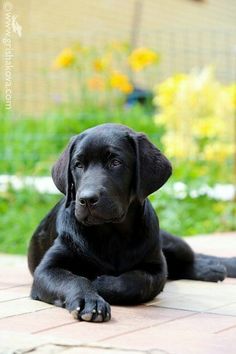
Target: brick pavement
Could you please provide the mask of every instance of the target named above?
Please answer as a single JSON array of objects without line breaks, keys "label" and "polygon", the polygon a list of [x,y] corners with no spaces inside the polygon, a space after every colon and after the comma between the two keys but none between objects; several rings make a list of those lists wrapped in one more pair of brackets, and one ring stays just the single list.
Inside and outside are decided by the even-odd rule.
[{"label": "brick pavement", "polygon": [[[210,283],[185,280],[168,282],[163,292],[152,301],[144,305],[124,307],[112,306],[112,320],[106,323],[96,323],[76,322],[66,310],[29,299],[29,292],[32,279],[27,269],[26,258],[20,256],[0,255],[0,354],[26,353],[101,354],[105,353],[118,354],[124,353],[135,354],[149,353],[154,354],[162,353],[177,354],[209,354],[236,353],[236,279],[227,278],[223,283]],[[236,232],[216,235],[191,237],[186,240],[198,251],[217,255],[230,256],[236,256]]]}]

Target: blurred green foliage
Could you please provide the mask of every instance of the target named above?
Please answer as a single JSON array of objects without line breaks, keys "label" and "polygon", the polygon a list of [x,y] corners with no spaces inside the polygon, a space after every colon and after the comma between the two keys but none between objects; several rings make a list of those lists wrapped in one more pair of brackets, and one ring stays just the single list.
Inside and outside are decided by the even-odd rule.
[{"label": "blurred green foliage", "polygon": [[86,112],[80,110],[80,107],[74,107],[70,106],[71,107],[61,106],[56,110],[40,118],[28,117],[22,117],[18,119],[11,117],[2,109],[1,121],[0,146],[0,151],[3,151],[0,166],[0,173],[18,174],[27,175],[48,175],[53,163],[57,158],[59,153],[67,144],[70,137],[81,132],[86,129],[99,124],[110,122],[125,124],[138,131],[142,131],[146,132],[154,143],[160,145],[160,139],[163,129],[157,129],[150,113],[145,109],[138,105],[130,109],[126,109],[119,107],[104,111],[104,107],[94,107],[88,106]]},{"label": "blurred green foliage", "polygon": [[[195,199],[187,198],[183,200],[175,199],[165,192],[165,188],[150,197],[160,220],[160,227],[180,236],[186,235],[190,235],[232,230],[236,229],[236,221],[234,216],[236,213],[236,205],[232,202],[215,201],[206,197],[200,197]],[[60,199],[60,195],[41,194],[31,189],[24,189],[16,192],[9,188],[8,192],[0,193],[0,212],[1,216],[0,231],[0,246],[1,252],[26,254],[27,246],[31,236],[38,224],[49,211]]]},{"label": "blurred green foliage", "polygon": [[236,115],[236,84],[227,85],[218,81],[212,67],[207,67],[202,70],[194,70],[188,74],[177,74],[167,79],[157,86],[154,101],[158,108],[158,112],[155,116],[155,121],[158,126],[162,126],[165,130],[161,138],[166,155],[173,161],[175,161],[178,168],[177,172],[182,180],[189,184],[193,179],[194,174],[201,183],[213,184],[217,181],[234,183],[235,177],[233,172],[233,168],[235,151],[235,134],[234,130]]},{"label": "blurred green foliage", "polygon": [[[156,125],[149,108],[137,105],[128,109],[121,105],[104,107],[98,107],[95,102],[82,110],[79,106],[65,105],[60,105],[55,109],[42,117],[18,117],[8,112],[0,104],[0,149],[1,153],[0,168],[0,174],[35,175],[50,175],[51,166],[72,135],[77,134],[86,129],[95,125],[110,122],[125,124],[136,130],[145,132],[153,142],[162,150],[161,138],[165,132],[164,127]],[[235,220],[236,207],[233,201],[229,202],[216,201],[205,196],[192,199],[188,197],[182,200],[177,199],[167,193],[164,186],[161,190],[151,196],[151,200],[158,214],[161,227],[180,236],[221,231],[236,230]],[[31,235],[39,222],[60,198],[59,195],[40,194],[34,190],[26,189],[17,192],[10,189],[6,192],[0,192],[0,211],[1,215],[0,230],[0,252],[21,253],[26,253],[27,245]],[[190,188],[195,188],[209,182],[213,184],[224,180],[219,181],[215,169],[214,162],[208,161],[195,161],[194,167],[187,160],[183,163],[175,162],[173,175],[169,183],[180,180],[186,182]],[[226,169],[228,174],[232,171],[228,167]],[[225,163],[221,162],[222,169]]]},{"label": "blurred green foliage", "polygon": [[0,248],[1,252],[16,253],[25,254],[27,249],[27,245],[30,237],[37,225],[40,221],[56,203],[59,200],[58,196],[46,194],[40,194],[36,191],[27,189],[16,191],[10,189],[6,192],[0,192],[0,212],[1,216],[0,231]]}]

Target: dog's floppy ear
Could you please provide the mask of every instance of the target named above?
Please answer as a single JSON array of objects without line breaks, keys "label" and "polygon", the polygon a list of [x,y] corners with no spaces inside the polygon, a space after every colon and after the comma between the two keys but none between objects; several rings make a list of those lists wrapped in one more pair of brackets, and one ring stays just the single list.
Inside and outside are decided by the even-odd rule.
[{"label": "dog's floppy ear", "polygon": [[70,202],[73,198],[75,194],[75,189],[74,184],[73,177],[70,170],[70,164],[72,152],[75,144],[76,138],[76,136],[75,136],[71,138],[69,143],[57,161],[52,168],[52,178],[54,182],[54,183],[61,193],[62,192],[66,197],[66,207],[68,206]]},{"label": "dog's floppy ear", "polygon": [[133,135],[135,146],[137,163],[136,166],[136,193],[139,199],[143,200],[149,195],[160,188],[168,179],[172,172],[172,168],[170,163],[168,160],[155,145],[150,142],[145,134],[141,133],[138,133]]}]

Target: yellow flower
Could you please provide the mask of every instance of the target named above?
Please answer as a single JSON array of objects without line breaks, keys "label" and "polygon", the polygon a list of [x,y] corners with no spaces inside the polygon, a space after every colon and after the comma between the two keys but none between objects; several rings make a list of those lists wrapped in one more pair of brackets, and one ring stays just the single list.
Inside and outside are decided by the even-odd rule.
[{"label": "yellow flower", "polygon": [[232,104],[233,108],[236,109],[236,84],[231,84],[227,89],[227,93],[229,94]]},{"label": "yellow flower", "polygon": [[204,152],[204,156],[206,160],[220,161],[224,161],[227,158],[231,156],[232,156],[235,151],[235,146],[232,144],[225,143],[219,142],[215,142],[211,144],[208,144],[205,148]]},{"label": "yellow flower", "polygon": [[236,91],[234,85],[226,86],[217,81],[211,68],[206,68],[200,72],[194,71],[188,75],[178,74],[166,80],[156,87],[156,95],[154,102],[158,108],[158,114],[154,117],[156,124],[165,126],[167,132],[164,136],[163,141],[164,146],[168,153],[172,156],[180,158],[184,158],[184,152],[181,140],[185,143],[186,158],[191,150],[191,158],[198,159],[200,155],[208,160],[222,161],[224,158],[232,156],[233,129],[235,106],[234,100]]},{"label": "yellow flower", "polygon": [[121,91],[122,92],[127,94],[131,92],[133,88],[131,83],[129,81],[128,77],[125,75],[117,71],[111,75],[110,82],[112,88],[115,88]]},{"label": "yellow flower", "polygon": [[185,81],[187,77],[187,75],[183,74],[176,74],[176,75],[167,79],[156,87],[155,89],[157,93],[157,95],[154,99],[154,103],[161,106],[165,107],[172,104],[175,98],[178,93],[179,88],[181,84],[181,83]]},{"label": "yellow flower", "polygon": [[53,64],[53,68],[56,69],[65,68],[69,67],[73,64],[75,60],[75,56],[74,53],[71,48],[65,48],[57,57],[54,61]]},{"label": "yellow flower", "polygon": [[87,80],[87,85],[90,90],[97,91],[103,91],[105,87],[105,83],[103,79],[102,78],[98,76],[95,76]]},{"label": "yellow flower", "polygon": [[149,49],[145,48],[137,48],[132,52],[128,58],[128,61],[130,66],[132,70],[137,71],[141,71],[141,70],[157,61],[159,58],[157,54],[153,51]]},{"label": "yellow flower", "polygon": [[223,131],[224,127],[224,121],[216,116],[212,116],[214,117],[205,117],[196,119],[196,122],[193,122],[193,131],[197,136],[202,137],[209,137],[207,138],[213,137],[217,137]]},{"label": "yellow flower", "polygon": [[191,137],[178,135],[173,132],[167,132],[162,138],[162,142],[165,148],[164,150],[165,150],[166,155],[170,157],[171,158],[178,158],[182,159],[187,158],[191,155],[191,156],[195,154],[196,152],[196,147]]}]

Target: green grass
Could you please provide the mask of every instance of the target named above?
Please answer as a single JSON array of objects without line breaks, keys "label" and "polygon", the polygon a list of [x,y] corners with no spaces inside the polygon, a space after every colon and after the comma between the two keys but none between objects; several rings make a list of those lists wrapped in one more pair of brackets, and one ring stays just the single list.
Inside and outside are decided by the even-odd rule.
[{"label": "green grass", "polygon": [[[0,103],[0,122],[1,126],[0,139],[0,149],[1,153],[0,166],[0,174],[37,175],[49,175],[51,167],[68,141],[69,137],[95,125],[107,122],[113,122],[125,124],[133,128],[137,131],[144,131],[157,146],[161,148],[160,139],[164,131],[157,128],[149,111],[140,106],[129,109],[109,107],[108,108],[88,106],[84,111],[79,107],[60,107],[42,117],[23,117],[19,118],[5,111]],[[178,235],[192,235],[200,233],[209,233],[219,231],[236,230],[235,216],[236,212],[236,205],[232,202],[215,201],[205,196],[194,199],[188,197],[182,200],[178,200],[165,192],[165,187],[150,197],[159,216],[161,227]],[[26,189],[19,191],[0,192],[0,248],[1,252],[18,253],[25,254],[30,237],[37,225],[55,203],[59,200],[60,196],[40,194],[33,190]],[[213,184],[219,182],[223,182],[227,179],[223,171],[228,170],[227,177],[230,181],[233,177],[233,169],[226,165],[211,165],[207,162],[192,161],[174,166],[174,173],[171,179],[172,183],[179,180],[187,183],[188,187],[193,189],[207,183]],[[218,179],[216,170],[222,170],[222,180]]]},{"label": "green grass", "polygon": [[236,205],[234,201],[227,202],[214,200],[206,196],[202,196],[193,199],[189,197],[182,199],[177,199],[166,193],[164,189],[162,189],[150,198],[155,209],[159,217],[161,228],[180,236],[186,236],[198,234],[204,234],[227,231],[236,229],[236,221],[235,217],[236,213]]},{"label": "green grass", "polygon": [[[207,233],[232,230],[236,228],[235,219],[236,207],[234,203],[214,201],[206,197],[202,197],[194,199],[188,198],[184,200],[178,200],[171,197],[164,190],[158,192],[150,198],[159,216],[161,227],[180,236],[187,235],[192,235],[200,233]],[[0,194],[0,211],[1,215],[0,232],[0,248],[2,252],[17,254],[26,254],[28,243],[32,234],[40,221],[57,202],[60,198],[60,195],[40,194],[33,190],[26,189],[17,192],[12,190]]]},{"label": "green grass", "polygon": [[59,196],[44,194],[40,194],[33,190],[26,190],[16,191],[11,190],[0,194],[0,212],[1,216],[0,231],[0,248],[2,252],[21,254],[25,254],[27,249],[28,242],[34,230],[39,222],[53,206],[59,200]]},{"label": "green grass", "polygon": [[114,109],[109,111],[104,111],[104,109],[94,109],[89,107],[86,112],[81,112],[79,108],[74,107],[69,110],[61,108],[38,119],[31,117],[24,117],[17,119],[10,117],[5,113],[0,120],[1,127],[0,140],[0,151],[3,151],[0,166],[0,173],[18,174],[27,175],[48,175],[53,163],[57,158],[59,153],[67,143],[70,137],[81,132],[89,127],[108,122],[114,122],[128,125],[138,131],[143,131],[147,133],[153,141],[160,145],[160,137],[162,132],[156,128],[151,115],[141,107],[137,106],[129,110],[121,108]]}]

